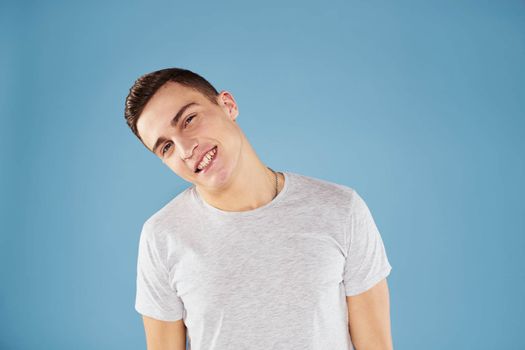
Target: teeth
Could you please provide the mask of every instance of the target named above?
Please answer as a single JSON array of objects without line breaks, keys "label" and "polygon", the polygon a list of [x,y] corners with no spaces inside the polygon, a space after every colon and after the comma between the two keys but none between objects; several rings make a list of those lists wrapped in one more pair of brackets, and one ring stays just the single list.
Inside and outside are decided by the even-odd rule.
[{"label": "teeth", "polygon": [[215,154],[217,150],[213,149],[205,155],[202,162],[198,165],[197,169],[201,170],[207,166]]}]

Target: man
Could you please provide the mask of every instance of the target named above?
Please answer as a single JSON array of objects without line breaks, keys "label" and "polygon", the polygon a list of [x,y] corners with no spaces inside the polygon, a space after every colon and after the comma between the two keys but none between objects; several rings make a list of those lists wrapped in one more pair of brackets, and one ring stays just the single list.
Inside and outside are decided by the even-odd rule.
[{"label": "man", "polygon": [[387,278],[391,270],[382,240],[368,207],[358,193],[350,187],[290,172],[275,172],[260,160],[236,121],[240,111],[230,91],[218,91],[202,76],[185,69],[172,68],[149,73],[136,80],[126,100],[125,117],[128,125],[141,142],[175,173],[193,185],[176,196],[147,220],[142,227],[138,252],[135,308],[143,317],[148,350],[186,349],[186,334],[192,350],[313,349],[339,350],[392,349]]}]

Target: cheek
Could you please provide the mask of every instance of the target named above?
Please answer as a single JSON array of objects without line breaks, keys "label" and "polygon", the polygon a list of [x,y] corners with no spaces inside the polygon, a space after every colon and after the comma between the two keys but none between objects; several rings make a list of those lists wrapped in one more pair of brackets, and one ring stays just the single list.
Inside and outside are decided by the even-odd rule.
[{"label": "cheek", "polygon": [[214,136],[212,135],[218,131],[216,130],[220,130],[221,127],[212,123],[202,123],[196,126],[196,131],[201,135]]},{"label": "cheek", "polygon": [[164,164],[177,174],[187,172],[188,168],[183,164],[181,159],[177,159],[175,158],[179,155],[175,154],[171,154],[170,158],[166,161],[164,161]]},{"label": "cheek", "polygon": [[237,138],[239,135],[239,128],[238,124],[232,121],[226,120],[221,120],[221,122],[216,125],[216,134],[222,136],[224,140],[228,140]]}]

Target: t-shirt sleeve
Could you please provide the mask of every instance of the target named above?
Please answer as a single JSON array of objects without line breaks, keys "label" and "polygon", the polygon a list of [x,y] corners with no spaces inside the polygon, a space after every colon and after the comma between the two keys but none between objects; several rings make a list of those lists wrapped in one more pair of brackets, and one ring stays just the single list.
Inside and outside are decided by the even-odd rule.
[{"label": "t-shirt sleeve", "polygon": [[149,232],[150,227],[145,223],[140,234],[137,264],[136,289],[135,309],[139,314],[163,321],[175,321],[183,318],[184,307],[181,299],[177,296],[176,291],[169,285],[169,272],[166,266],[166,248],[162,249],[162,244],[159,244],[154,238],[153,232]]},{"label": "t-shirt sleeve", "polygon": [[353,296],[366,291],[375,285],[380,281],[389,275],[392,268],[388,260],[383,242],[380,234],[369,209],[365,202],[355,190],[352,190],[349,216],[346,226],[347,248],[347,252],[343,276],[343,280],[346,296]]}]

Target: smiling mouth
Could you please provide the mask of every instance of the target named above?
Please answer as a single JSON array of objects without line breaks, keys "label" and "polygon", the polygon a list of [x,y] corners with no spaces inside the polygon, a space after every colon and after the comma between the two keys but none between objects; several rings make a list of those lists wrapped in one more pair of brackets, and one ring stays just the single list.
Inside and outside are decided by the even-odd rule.
[{"label": "smiling mouth", "polygon": [[211,166],[211,163],[215,158],[217,154],[218,148],[217,150],[217,146],[216,146],[211,150],[215,149],[215,155],[214,153],[213,157],[208,164],[204,168],[200,169],[197,168],[195,171],[195,173],[199,173],[201,172],[210,166]]}]

